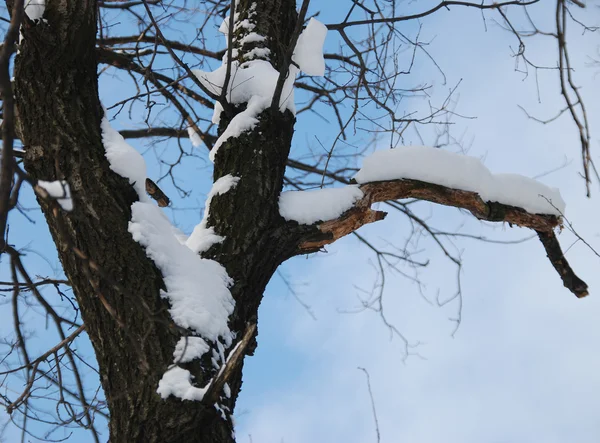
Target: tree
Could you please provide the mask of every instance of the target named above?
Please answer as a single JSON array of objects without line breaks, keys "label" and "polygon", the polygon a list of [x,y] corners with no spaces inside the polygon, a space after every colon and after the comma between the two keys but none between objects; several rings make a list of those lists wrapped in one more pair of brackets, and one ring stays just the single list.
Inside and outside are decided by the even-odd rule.
[{"label": "tree", "polygon": [[[404,131],[425,124],[447,123],[453,112],[452,92],[443,104],[421,115],[401,111],[401,97],[426,91],[427,85],[400,89],[399,78],[410,70],[418,51],[426,51],[421,41],[407,38],[396,25],[426,17],[445,9],[475,8],[497,15],[521,45],[517,55],[529,69],[540,69],[527,57],[524,40],[542,33],[532,22],[528,31],[517,31],[508,14],[536,4],[538,0],[486,4],[444,1],[407,16],[398,4],[352,2],[339,21],[326,27],[339,38],[340,51],[324,55],[330,65],[323,79],[311,76],[321,69],[312,44],[324,28],[309,17],[309,0],[304,0],[298,13],[294,0],[206,1],[201,11],[186,3],[47,0],[45,7],[7,0],[10,19],[0,60],[3,107],[3,145],[0,184],[0,250],[9,257],[16,337],[14,344],[24,363],[15,369],[26,371],[27,383],[21,396],[5,399],[9,412],[26,416],[39,377],[58,386],[58,406],[76,399],[81,406],[66,419],[90,428],[98,441],[92,418],[102,405],[88,400],[70,344],[84,329],[93,344],[109,416],[110,442],[234,442],[231,416],[241,386],[244,355],[251,355],[256,345],[258,309],[266,286],[281,263],[295,256],[310,254],[369,223],[382,220],[386,214],[370,206],[384,201],[427,229],[427,224],[397,200],[415,198],[466,209],[479,219],[521,225],[535,230],[565,286],[579,297],[587,295],[587,286],[571,271],[553,231],[562,224],[559,200],[537,189],[551,202],[546,209],[531,209],[484,194],[477,179],[471,187],[416,175],[379,176],[383,161],[393,165],[397,157],[374,159],[357,186],[350,184],[356,171],[347,163],[348,151],[338,146],[362,124],[393,146],[400,145]],[[184,245],[153,203],[145,199],[144,188],[163,206],[169,199],[140,167],[138,158],[110,127],[98,95],[98,66],[127,72],[137,93],[118,104],[144,120],[144,128],[120,131],[123,137],[191,137],[194,143],[205,145],[214,157],[213,185],[204,219]],[[32,184],[84,322],[48,303],[39,288],[49,285],[57,288],[67,282],[29,277],[19,251],[7,240],[8,213],[17,207],[22,184]],[[566,105],[579,130],[587,192],[594,170],[589,151],[590,138],[583,101],[571,77],[565,34],[572,8],[584,5],[560,0],[555,3],[559,77]],[[304,110],[317,110],[323,101],[337,124],[337,136],[324,157],[301,161],[289,157],[296,117]],[[29,290],[57,327],[61,342],[39,357],[30,355],[20,323],[19,296]],[[347,185],[338,192],[287,194],[288,211],[281,208],[280,195],[284,185],[298,189],[335,183]],[[193,42],[166,37],[176,24],[193,17],[200,26]],[[224,61],[218,74],[192,70],[191,56]],[[220,20],[228,43],[225,51],[204,37]],[[295,113],[290,86],[295,78],[295,87],[306,94],[307,104]],[[60,383],[63,364],[72,369],[77,388],[74,393]],[[176,186],[175,169],[188,156],[183,147],[166,174]],[[423,149],[414,155],[423,156],[430,170],[439,159],[439,152]],[[400,43],[410,49],[402,59],[388,59]],[[156,96],[161,96],[175,113],[163,117]],[[324,216],[321,202],[340,204],[333,215]],[[119,19],[132,20],[139,31],[118,23],[110,14],[117,9]],[[442,157],[461,166],[464,157]],[[17,44],[12,81],[9,65]],[[13,138],[19,138],[24,149],[13,149]],[[376,251],[385,261],[393,253]],[[353,157],[365,152],[352,146]],[[306,220],[306,205],[314,209]],[[166,65],[174,74],[163,74]]]}]

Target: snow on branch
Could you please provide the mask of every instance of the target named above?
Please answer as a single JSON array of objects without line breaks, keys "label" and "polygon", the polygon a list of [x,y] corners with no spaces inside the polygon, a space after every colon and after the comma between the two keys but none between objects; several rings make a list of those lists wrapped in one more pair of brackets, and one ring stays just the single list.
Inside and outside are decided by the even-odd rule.
[{"label": "snow on branch", "polygon": [[[317,250],[358,229],[362,226],[385,218],[386,212],[372,210],[371,205],[378,202],[414,198],[468,210],[478,219],[493,222],[504,222],[535,230],[546,250],[548,257],[562,279],[565,286],[579,298],[588,295],[587,285],[575,275],[562,252],[554,231],[561,226],[565,204],[557,189],[548,187],[534,180],[514,174],[493,174],[477,159],[428,147],[405,147],[392,150],[376,152],[364,160],[364,165],[355,178],[361,185],[332,190],[291,192],[283,193],[280,198],[280,212],[282,217],[303,224],[315,224],[323,236],[305,238],[299,245],[300,250],[308,252]],[[332,205],[331,198],[340,197],[338,202]]]},{"label": "snow on branch", "polygon": [[354,206],[357,201],[364,197],[364,193],[360,190],[358,186],[348,186],[343,188],[322,189],[307,191],[292,191],[284,192],[280,195],[279,204],[280,215],[287,220],[294,220],[301,224],[312,224],[319,221],[336,219],[340,215]]},{"label": "snow on branch", "polygon": [[111,169],[119,175],[128,179],[136,191],[140,200],[144,202],[148,200],[145,189],[146,171],[146,164],[144,159],[140,153],[127,143],[121,134],[112,128],[106,116],[106,111],[104,108],[104,116],[101,122],[102,139],[105,150],[105,155],[109,162]]},{"label": "snow on branch", "polygon": [[408,146],[395,149],[377,151],[365,159],[362,167],[355,177],[356,182],[361,183],[399,179],[412,179],[460,190],[476,192],[483,201],[496,202],[522,208],[531,213],[559,215],[565,211],[565,203],[557,189],[548,187],[537,181],[517,174],[492,174],[479,159],[435,148],[422,146]]},{"label": "snow on branch", "polygon": [[[111,169],[120,175],[127,178],[138,193],[139,201],[133,203],[131,208],[132,216],[129,226],[129,231],[134,239],[144,247],[147,255],[161,271],[166,289],[160,294],[169,301],[171,317],[176,325],[189,331],[189,335],[180,339],[173,352],[174,363],[165,373],[159,383],[157,391],[164,399],[172,395],[187,400],[201,400],[210,385],[199,387],[193,384],[192,374],[186,369],[181,368],[179,364],[200,358],[211,349],[209,342],[219,349],[218,358],[225,364],[223,348],[231,346],[234,337],[228,326],[229,317],[233,312],[235,302],[229,290],[233,282],[222,265],[216,261],[201,258],[197,251],[221,239],[205,226],[205,222],[200,224],[190,238],[190,246],[186,244],[187,239],[169,220],[159,207],[152,203],[145,193],[146,167],[144,159],[134,148],[127,144],[121,135],[113,129],[105,115],[101,124],[103,142]],[[207,202],[206,219],[211,196],[226,192],[237,184],[238,178],[226,175],[216,182]]]}]

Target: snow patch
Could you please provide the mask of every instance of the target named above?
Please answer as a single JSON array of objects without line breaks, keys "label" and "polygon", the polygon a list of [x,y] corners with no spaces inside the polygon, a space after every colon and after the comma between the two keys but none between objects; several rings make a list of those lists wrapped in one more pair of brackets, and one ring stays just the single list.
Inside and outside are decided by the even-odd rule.
[{"label": "snow patch", "polygon": [[201,337],[187,336],[180,339],[177,344],[173,355],[175,363],[186,363],[200,357],[209,351],[210,347]]},{"label": "snow patch", "polygon": [[106,109],[101,123],[102,139],[105,149],[105,154],[110,164],[110,168],[119,175],[129,179],[130,184],[132,184],[138,195],[140,201],[145,202],[150,201],[145,190],[145,181],[147,176],[145,160],[139,152],[127,143],[120,133],[113,129],[106,115]]},{"label": "snow patch", "polygon": [[[188,362],[205,354],[210,348],[207,341],[215,342],[220,351],[232,343],[233,335],[228,326],[228,318],[233,312],[235,303],[229,289],[233,282],[222,265],[215,261],[202,258],[187,246],[188,239],[172,224],[159,207],[149,201],[145,193],[146,166],[143,157],[133,148],[127,144],[121,135],[112,128],[105,115],[101,124],[103,141],[110,167],[118,174],[129,179],[138,193],[140,201],[133,203],[131,208],[132,216],[128,229],[134,239],[144,247],[147,255],[161,271],[166,290],[161,292],[161,296],[168,299],[170,304],[169,311],[175,323],[180,327],[188,329],[199,336],[184,337],[179,340],[173,354],[175,363]],[[179,367],[175,364],[166,371],[159,383],[157,392],[165,399],[172,395],[185,400],[201,400],[210,384],[203,388],[193,386],[190,372]],[[237,183],[237,178],[227,176],[216,182],[210,196],[225,192]]]},{"label": "snow patch", "polygon": [[494,182],[494,186],[487,190],[488,193],[480,194],[485,201],[494,201],[522,208],[531,213],[547,214],[551,214],[559,216],[565,214],[566,203],[561,197],[559,189],[555,188],[549,187],[533,179],[517,174],[505,174],[493,174]]},{"label": "snow patch", "polygon": [[239,177],[235,177],[230,174],[227,174],[216,181],[209,192],[206,199],[203,218],[200,224],[195,227],[192,233],[186,242],[187,247],[196,253],[205,252],[214,244],[223,241],[223,237],[216,234],[213,227],[207,228],[207,223],[209,214],[209,210],[212,199],[215,195],[221,195],[227,192],[236,186],[240,179]]},{"label": "snow patch", "polygon": [[161,295],[169,300],[171,307],[169,311],[174,321],[178,326],[191,329],[205,339],[216,342],[220,336],[229,344],[233,339],[227,323],[229,315],[233,312],[234,301],[228,289],[232,282],[224,267],[215,261],[202,258],[186,246],[181,244],[174,234],[169,220],[157,206],[151,203],[135,202],[132,206],[132,219],[129,225],[129,231],[137,242],[144,246],[147,254],[162,272],[166,290]]},{"label": "snow patch", "polygon": [[[271,51],[267,48],[254,48],[243,56],[248,60],[242,63],[233,59],[230,64],[230,76],[225,97],[228,103],[236,105],[247,104],[246,109],[235,116],[218,139],[210,152],[209,157],[213,162],[220,146],[230,138],[238,137],[245,132],[253,129],[258,123],[258,116],[270,106],[280,74],[268,61],[260,58],[268,58]],[[324,75],[325,65],[323,57],[323,46],[327,29],[323,24],[312,18],[299,38],[294,54],[294,59],[305,73],[312,75]],[[227,54],[224,55],[222,66],[211,72],[196,70],[191,71],[207,89],[220,96],[224,86],[227,70]],[[294,91],[293,85],[299,69],[292,63],[284,84],[279,104],[281,111],[288,110],[295,114]],[[265,37],[254,32],[255,24],[247,19],[235,24],[235,29],[244,28],[251,32],[240,40],[241,44],[264,41]],[[214,110],[212,122],[218,124],[223,107],[219,103]],[[219,29],[227,38],[229,17],[226,17]]]},{"label": "snow patch", "polygon": [[211,120],[214,124],[218,125],[220,121],[220,117],[222,112],[223,112],[223,107],[220,102],[215,102],[214,107],[213,115]]},{"label": "snow patch", "polygon": [[25,0],[24,9],[25,12],[29,18],[29,19],[34,21],[41,19],[45,11],[45,0]]},{"label": "snow patch", "polygon": [[165,399],[172,395],[183,400],[200,401],[202,400],[211,383],[201,389],[192,385],[192,376],[189,371],[174,365],[167,370],[159,382],[157,393],[164,399]]},{"label": "snow patch", "polygon": [[268,56],[269,58],[271,52],[269,48],[262,48],[258,47],[260,48],[254,48],[243,55],[244,59],[250,60],[263,58],[261,59],[268,59]]},{"label": "snow patch", "polygon": [[[258,115],[270,106],[277,82],[280,73],[267,61],[263,60],[254,60],[241,64],[237,61],[231,62],[231,72],[226,97],[227,102],[236,105],[247,103],[246,109],[235,116],[215,143],[210,152],[209,156],[212,162],[220,146],[230,138],[239,136],[243,133],[254,128],[258,122]],[[202,84],[217,95],[221,94],[226,75],[227,66],[226,64],[211,72],[196,70],[192,71]],[[280,101],[280,110],[288,109],[295,114],[293,83],[298,69],[292,66],[289,76],[284,85]],[[213,122],[218,123],[223,106],[217,106],[213,114]]]},{"label": "snow patch", "polygon": [[240,45],[262,42],[266,40],[266,37],[261,35],[254,32],[250,32],[250,33],[243,37],[239,42]]},{"label": "snow patch", "polygon": [[189,138],[191,142],[194,147],[200,147],[202,144],[202,140],[200,136],[195,130],[192,126],[188,126],[187,130]]},{"label": "snow patch", "polygon": [[313,18],[311,18],[308,24],[299,37],[293,55],[293,59],[300,67],[305,74],[313,76],[323,76],[325,73],[325,61],[323,55],[323,47],[327,32],[327,28],[324,24]]},{"label": "snow patch", "polygon": [[491,201],[522,208],[531,213],[559,215],[565,211],[565,204],[558,189],[549,187],[532,179],[516,174],[493,174],[476,158],[446,151],[436,148],[420,146],[407,146],[394,149],[377,151],[364,159],[363,166],[354,178],[359,183],[401,179],[413,179],[457,189],[479,193],[483,201]]},{"label": "snow patch", "polygon": [[38,180],[37,185],[44,189],[50,197],[54,198],[62,208],[66,211],[73,211],[73,202],[71,196],[70,188],[68,183],[64,180],[48,181]]},{"label": "snow patch", "polygon": [[279,207],[280,215],[287,220],[294,220],[301,224],[311,224],[321,221],[326,221],[336,219],[347,210],[351,209],[355,202],[363,197],[363,193],[356,184],[342,188],[337,188],[313,190],[309,191],[288,191],[281,194],[279,200]]}]

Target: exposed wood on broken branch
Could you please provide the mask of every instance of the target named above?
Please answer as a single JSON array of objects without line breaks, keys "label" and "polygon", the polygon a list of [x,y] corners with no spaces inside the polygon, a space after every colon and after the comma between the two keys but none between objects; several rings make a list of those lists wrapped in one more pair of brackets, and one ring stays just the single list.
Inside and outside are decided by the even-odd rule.
[{"label": "exposed wood on broken branch", "polygon": [[166,207],[170,204],[170,200],[166,194],[162,191],[154,181],[149,178],[146,178],[145,185],[146,191],[157,203],[159,207]]}]

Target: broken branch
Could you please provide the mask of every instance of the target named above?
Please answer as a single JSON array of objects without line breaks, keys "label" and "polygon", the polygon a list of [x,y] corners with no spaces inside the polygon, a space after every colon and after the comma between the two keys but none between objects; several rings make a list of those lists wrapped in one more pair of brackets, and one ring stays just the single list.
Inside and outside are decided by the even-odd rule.
[{"label": "broken branch", "polygon": [[496,202],[486,202],[475,192],[461,190],[416,180],[404,179],[366,183],[360,186],[364,196],[349,210],[336,219],[321,223],[316,226],[323,235],[316,238],[314,236],[301,242],[299,246],[300,250],[308,252],[316,250],[339,239],[355,231],[362,226],[385,218],[386,212],[372,210],[370,206],[375,203],[410,198],[415,198],[467,210],[480,220],[495,222],[504,222],[535,230],[543,245],[551,262],[561,278],[565,286],[579,298],[588,295],[587,284],[577,277],[565,258],[553,229],[562,227],[562,218],[555,215],[530,213],[521,208]]}]

